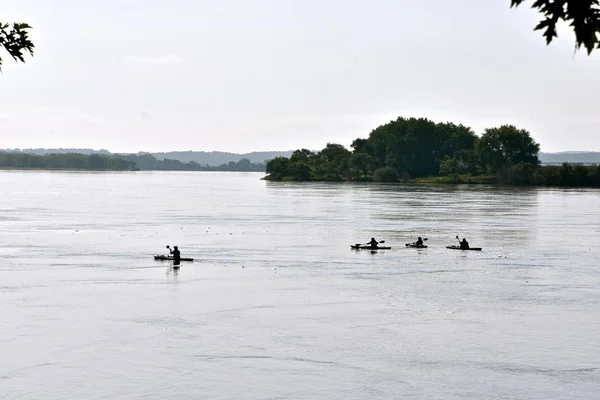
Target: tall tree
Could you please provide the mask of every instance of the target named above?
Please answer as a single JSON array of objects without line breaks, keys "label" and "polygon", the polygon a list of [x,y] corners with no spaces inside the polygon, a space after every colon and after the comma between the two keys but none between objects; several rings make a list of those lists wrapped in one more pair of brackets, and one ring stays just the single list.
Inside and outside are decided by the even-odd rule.
[{"label": "tall tree", "polygon": [[510,125],[503,125],[497,128],[487,128],[478,143],[478,151],[481,157],[482,162],[490,168],[495,171],[500,168],[519,164],[519,163],[539,165],[538,155],[540,147],[530,135],[528,131],[522,129],[518,129],[514,126]]},{"label": "tall tree", "polygon": [[[533,30],[542,30],[547,43],[550,44],[557,35],[556,27],[560,20],[566,22],[572,27],[576,37],[576,49],[580,49],[582,45],[586,48],[588,55],[595,49],[600,49],[600,0],[535,0],[532,5],[532,8],[536,9],[543,15],[543,19],[539,23]],[[511,0],[511,7],[517,7],[522,4],[525,0]]]},{"label": "tall tree", "polygon": [[348,171],[350,162],[351,152],[342,145],[333,143],[327,143],[326,147],[318,153],[326,167],[327,173],[335,175],[336,174],[343,174]]},{"label": "tall tree", "polygon": [[[17,61],[25,62],[24,55],[27,51],[32,57],[34,46],[28,35],[28,31],[32,27],[25,23],[13,23],[12,26],[7,23],[0,22],[0,49],[4,48],[13,59]],[[3,61],[0,54],[0,72]]]}]

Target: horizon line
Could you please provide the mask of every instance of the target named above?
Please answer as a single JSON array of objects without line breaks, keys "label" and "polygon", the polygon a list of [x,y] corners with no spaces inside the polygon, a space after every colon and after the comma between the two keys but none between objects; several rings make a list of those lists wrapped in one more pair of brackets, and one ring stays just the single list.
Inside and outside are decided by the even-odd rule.
[{"label": "horizon line", "polygon": [[[302,149],[301,148],[284,150],[256,150],[240,152],[221,150],[193,150],[189,149],[185,150],[166,150],[154,151],[148,150],[126,151],[116,151],[103,148],[98,149],[91,147],[16,147],[10,148],[1,148],[0,151],[4,151],[6,150],[13,151],[17,150],[21,151],[32,150],[89,150],[97,152],[105,151],[114,154],[130,154],[147,153],[151,154],[162,153],[184,153],[188,152],[195,153],[224,153],[240,155],[255,153],[282,152],[291,152]],[[571,150],[549,151],[540,150],[539,153],[552,154],[583,153],[600,153],[600,150]],[[314,152],[320,150],[309,150]]]},{"label": "horizon line", "polygon": [[185,150],[164,150],[156,151],[148,150],[126,151],[120,151],[110,150],[106,148],[80,147],[14,147],[10,148],[6,147],[7,148],[1,148],[0,151],[4,151],[6,150],[13,151],[17,150],[21,151],[32,150],[89,150],[97,152],[105,151],[114,154],[126,154],[149,153],[164,153],[177,152],[181,153],[192,152],[215,153],[225,153],[241,155],[254,153],[277,152],[291,152],[295,151],[294,149],[284,150],[256,150],[241,152],[218,150],[193,150],[189,149]]}]

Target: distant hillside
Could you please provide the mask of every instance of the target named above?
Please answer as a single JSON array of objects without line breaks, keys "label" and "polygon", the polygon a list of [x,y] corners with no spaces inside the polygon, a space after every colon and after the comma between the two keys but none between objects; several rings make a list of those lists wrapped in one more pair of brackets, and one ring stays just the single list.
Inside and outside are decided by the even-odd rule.
[{"label": "distant hillside", "polygon": [[[290,157],[293,151],[267,152],[254,152],[243,154],[212,151],[214,152],[196,151],[174,151],[172,152],[164,152],[154,153],[140,152],[136,154],[141,156],[147,154],[153,155],[156,159],[161,160],[167,159],[180,161],[184,163],[193,162],[203,165],[214,166],[219,166],[232,162],[236,163],[243,159],[247,159],[256,164],[261,163],[279,156]],[[34,149],[8,149],[0,150],[0,152],[13,153],[22,153],[39,155],[54,154],[76,153],[81,154],[122,155],[131,155],[128,153],[112,153],[106,150],[83,149],[67,148],[51,149],[38,148]]]},{"label": "distant hillside", "polygon": [[103,149],[99,150],[89,149],[62,148],[51,149],[40,148],[31,148],[27,149],[0,149],[0,152],[9,153],[18,153],[38,155],[55,154],[73,154],[71,153],[90,155],[90,154],[111,155],[112,153],[108,151]]},{"label": "distant hillside", "polygon": [[592,164],[600,164],[600,152],[581,152],[571,151],[569,152],[547,153],[540,152],[539,157],[542,164],[560,164],[565,163]]}]

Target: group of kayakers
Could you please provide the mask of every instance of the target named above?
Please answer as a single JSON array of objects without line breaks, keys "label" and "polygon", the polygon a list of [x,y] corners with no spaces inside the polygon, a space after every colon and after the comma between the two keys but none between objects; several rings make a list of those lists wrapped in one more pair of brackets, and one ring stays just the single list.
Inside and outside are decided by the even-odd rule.
[{"label": "group of kayakers", "polygon": [[[459,241],[461,251],[462,250],[466,250],[470,249],[469,244],[465,238],[463,238],[462,241]],[[366,244],[368,245],[373,249],[377,249],[379,243],[376,239],[372,237],[370,241]],[[417,247],[422,247],[424,244],[422,237],[418,237],[417,241],[413,244]]]},{"label": "group of kayakers", "polygon": [[[173,259],[173,264],[174,268],[178,268],[181,262],[181,255],[178,246],[174,246],[171,250],[170,246],[165,246],[168,248]],[[378,249],[379,243],[383,243],[385,241],[377,241],[373,236],[370,241],[366,244],[371,247],[370,248],[374,250]],[[469,244],[464,237],[461,241],[459,241],[461,250],[466,250],[470,249]],[[414,244],[415,247],[424,247],[424,240],[419,236],[417,240]]]}]

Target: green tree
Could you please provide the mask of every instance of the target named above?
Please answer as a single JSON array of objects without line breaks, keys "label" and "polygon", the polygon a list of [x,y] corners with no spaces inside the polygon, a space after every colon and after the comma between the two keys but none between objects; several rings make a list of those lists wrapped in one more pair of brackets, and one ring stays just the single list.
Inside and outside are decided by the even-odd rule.
[{"label": "green tree", "polygon": [[302,150],[297,150],[293,152],[290,158],[290,162],[300,162],[310,166],[311,162],[311,159],[314,154],[310,150],[304,149],[300,149]]},{"label": "green tree", "polygon": [[518,129],[514,126],[510,125],[503,125],[497,128],[487,128],[478,143],[478,152],[483,163],[494,172],[502,168],[522,163],[538,165],[539,163],[538,154],[541,147],[537,144],[526,130]]},{"label": "green tree", "polygon": [[471,151],[475,150],[478,138],[471,128],[461,124],[457,125],[453,123],[437,123],[436,128],[441,139],[441,147],[439,151],[442,158],[448,155],[453,156],[456,152],[467,151]]},{"label": "green tree", "polygon": [[352,143],[350,147],[352,148],[355,153],[368,152],[369,152],[370,148],[369,147],[369,143],[368,139],[356,138]]},{"label": "green tree", "polygon": [[327,143],[326,147],[319,153],[325,166],[326,172],[332,175],[338,175],[345,174],[348,172],[350,164],[350,158],[352,153],[341,144]]},{"label": "green tree", "polygon": [[458,125],[450,123],[436,123],[430,120],[422,118],[412,118],[406,119],[401,117],[397,119],[379,127],[372,131],[366,144],[357,139],[352,143],[355,149],[365,149],[373,158],[376,168],[393,167],[397,172],[415,177],[436,175],[440,169],[440,163],[447,157],[453,158],[455,153],[463,151],[474,151],[477,137],[471,129],[463,125]]},{"label": "green tree", "polygon": [[[27,51],[32,57],[34,46],[28,35],[28,30],[32,28],[27,23],[14,23],[11,25],[7,23],[0,22],[0,49],[4,48],[13,59],[17,61],[25,62],[24,55]],[[3,61],[0,54],[0,72]]]},{"label": "green tree", "polygon": [[[560,20],[569,23],[575,33],[576,41],[576,49],[580,49],[582,45],[586,48],[588,55],[595,49],[600,49],[600,4],[599,0],[535,0],[532,5],[532,8],[536,9],[543,15],[543,19],[539,23],[533,30],[542,30],[547,44],[551,43],[553,39],[557,37],[557,32],[556,27]],[[525,0],[511,0],[511,7],[517,7],[522,4]]]},{"label": "green tree", "polygon": [[362,152],[356,152],[352,154],[350,161],[351,167],[356,173],[356,179],[361,179],[359,178],[364,177],[372,172],[374,163],[372,158],[369,154]]},{"label": "green tree", "polygon": [[288,169],[290,160],[285,157],[276,157],[273,159],[268,161],[266,165],[266,172],[274,177],[274,178],[279,179],[286,176],[288,173]]}]

